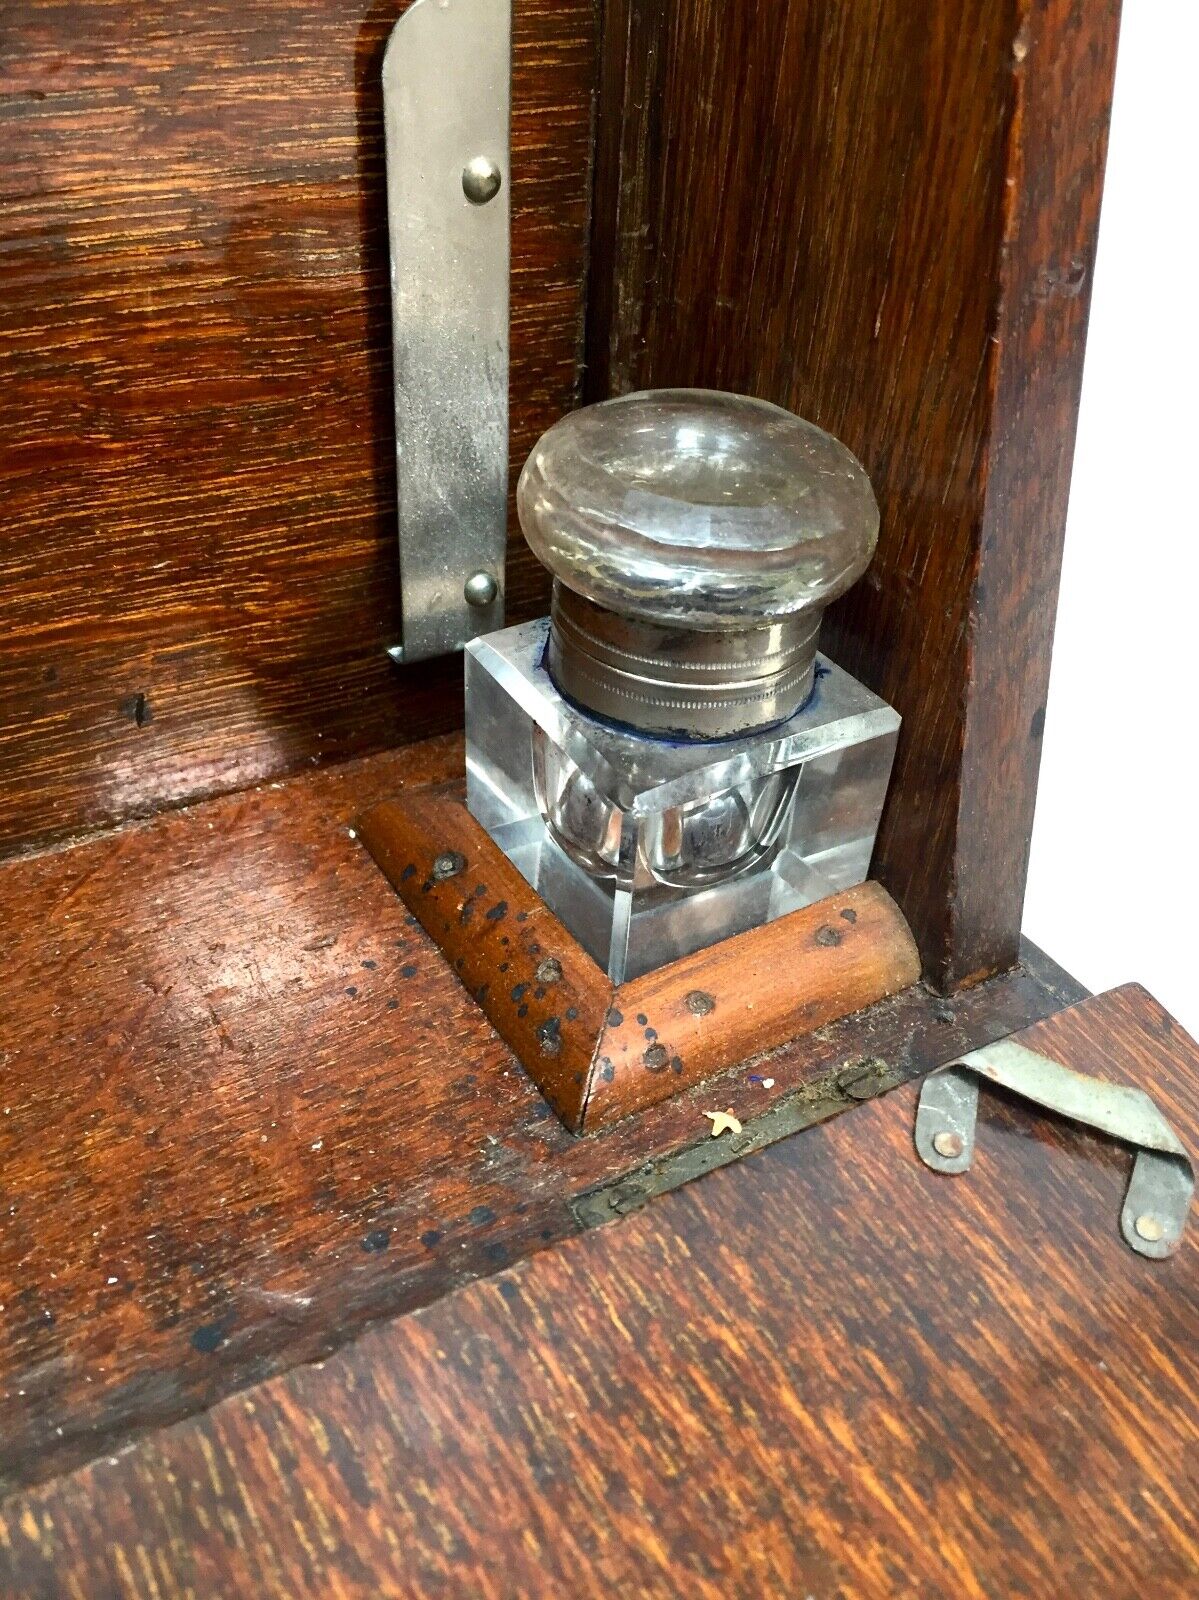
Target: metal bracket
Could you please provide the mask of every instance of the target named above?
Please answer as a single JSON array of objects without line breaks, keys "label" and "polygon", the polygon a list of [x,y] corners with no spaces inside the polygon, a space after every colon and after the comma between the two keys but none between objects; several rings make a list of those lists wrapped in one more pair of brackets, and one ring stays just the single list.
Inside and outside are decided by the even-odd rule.
[{"label": "metal bracket", "polygon": [[1027,1100],[1135,1147],[1137,1154],[1121,1214],[1121,1230],[1127,1243],[1140,1254],[1158,1260],[1172,1255],[1179,1246],[1195,1186],[1194,1171],[1186,1151],[1150,1097],[1135,1087],[1104,1082],[1078,1073],[1009,1039],[962,1056],[960,1061],[929,1076],[922,1087],[915,1124],[915,1148],[926,1165],[938,1173],[955,1174],[968,1170],[973,1161],[979,1078],[992,1080]]},{"label": "metal bracket", "polygon": [[509,352],[511,0],[415,0],[392,30],[382,65],[392,306],[402,637],[391,658],[407,663],[459,650],[468,639],[503,625],[508,485],[508,356]]}]

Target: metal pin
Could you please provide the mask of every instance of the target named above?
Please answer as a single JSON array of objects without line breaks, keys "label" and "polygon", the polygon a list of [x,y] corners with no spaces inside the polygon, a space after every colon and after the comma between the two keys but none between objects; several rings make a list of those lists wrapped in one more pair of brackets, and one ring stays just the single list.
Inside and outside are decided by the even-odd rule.
[{"label": "metal pin", "polygon": [[486,204],[498,194],[502,181],[500,170],[494,161],[484,156],[477,156],[468,162],[462,173],[462,185],[464,193],[471,204],[481,206]]},{"label": "metal pin", "polygon": [[944,1159],[955,1160],[963,1154],[964,1144],[961,1135],[951,1131],[943,1131],[936,1134],[932,1141],[935,1152]]},{"label": "metal pin", "polygon": [[464,596],[469,605],[476,608],[484,608],[492,604],[498,593],[498,586],[494,577],[488,572],[481,570],[469,576],[464,585]]}]

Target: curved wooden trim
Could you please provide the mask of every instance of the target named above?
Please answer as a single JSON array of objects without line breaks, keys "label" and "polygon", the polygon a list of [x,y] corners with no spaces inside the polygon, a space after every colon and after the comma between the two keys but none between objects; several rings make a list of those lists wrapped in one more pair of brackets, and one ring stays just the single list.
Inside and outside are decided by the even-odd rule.
[{"label": "curved wooden trim", "polygon": [[[901,912],[881,886],[871,881],[615,987],[512,865],[451,790],[425,788],[375,806],[357,825],[362,842],[571,1132],[600,1130],[763,1051],[821,1028],[911,986],[921,977],[917,948]],[[432,868],[437,858],[453,852],[466,863],[453,877],[438,880]]]}]

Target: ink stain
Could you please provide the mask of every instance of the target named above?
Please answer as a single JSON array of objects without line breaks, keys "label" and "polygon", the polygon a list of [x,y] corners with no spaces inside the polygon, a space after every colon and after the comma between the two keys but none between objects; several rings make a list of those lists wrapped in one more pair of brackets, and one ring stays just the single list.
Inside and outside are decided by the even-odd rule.
[{"label": "ink stain", "polygon": [[220,1320],[197,1327],[191,1335],[190,1343],[194,1349],[201,1353],[213,1353],[226,1341],[234,1321],[233,1315],[228,1315]]},{"label": "ink stain", "polygon": [[361,1247],[364,1253],[378,1253],[386,1250],[390,1244],[391,1234],[391,1228],[380,1228],[368,1232],[362,1240]]}]

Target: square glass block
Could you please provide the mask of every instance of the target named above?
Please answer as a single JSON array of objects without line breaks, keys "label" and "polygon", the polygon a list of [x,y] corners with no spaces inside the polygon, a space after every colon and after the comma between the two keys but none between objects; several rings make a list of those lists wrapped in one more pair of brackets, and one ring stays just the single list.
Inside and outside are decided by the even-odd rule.
[{"label": "square glass block", "polygon": [[713,743],[680,743],[645,736],[599,721],[562,699],[543,665],[549,620],[541,619],[472,640],[465,646],[468,809],[585,949],[617,984],[865,880],[892,766],[900,718],[892,708],[831,662],[819,657],[816,689],[804,709],[771,730]]}]

